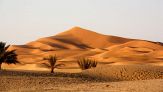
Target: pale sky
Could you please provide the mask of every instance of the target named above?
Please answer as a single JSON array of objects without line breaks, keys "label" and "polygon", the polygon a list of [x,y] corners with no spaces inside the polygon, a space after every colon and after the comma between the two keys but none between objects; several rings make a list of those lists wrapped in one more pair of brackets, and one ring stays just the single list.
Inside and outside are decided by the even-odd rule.
[{"label": "pale sky", "polygon": [[114,35],[124,37],[143,39],[155,41],[159,41],[163,42],[163,0],[0,0],[0,41],[4,41],[10,44],[23,44],[37,39],[41,37],[51,36],[64,31],[73,27],[74,26],[79,26],[83,28],[92,30],[103,34]]}]

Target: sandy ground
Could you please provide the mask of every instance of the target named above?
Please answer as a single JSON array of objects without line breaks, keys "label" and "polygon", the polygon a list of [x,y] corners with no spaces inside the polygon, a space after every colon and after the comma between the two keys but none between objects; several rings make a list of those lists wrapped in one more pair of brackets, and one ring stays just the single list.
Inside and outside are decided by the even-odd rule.
[{"label": "sandy ground", "polygon": [[98,78],[103,80],[112,81],[124,81],[141,80],[158,79],[163,79],[163,66],[147,65],[102,65],[104,66],[99,66],[93,69],[88,69],[90,70],[83,71],[84,74],[89,76],[93,78]]},{"label": "sandy ground", "polygon": [[86,80],[82,82],[79,80],[75,78],[65,78],[59,77],[61,78],[51,77],[42,77],[36,78],[38,77],[29,77],[31,78],[23,77],[5,77],[7,78],[1,77],[3,78],[0,78],[1,83],[0,88],[1,88],[0,91],[3,92],[44,92],[81,92],[85,91],[86,92],[163,92],[163,79],[148,80],[140,81],[127,81],[109,82],[94,82],[86,81]]},{"label": "sandy ground", "polygon": [[[113,66],[109,68],[104,67],[105,71],[100,67],[100,70],[98,67],[94,69],[84,71],[81,73],[69,73],[57,72],[53,74],[48,73],[50,72],[43,71],[45,72],[33,71],[20,71],[6,70],[0,71],[0,92],[163,92],[163,71],[162,67],[158,66]],[[142,71],[142,67],[144,71],[149,73],[143,75],[143,71],[142,73],[138,71]],[[121,74],[125,73],[126,69],[129,73],[124,74],[127,75],[125,76],[121,76]],[[138,74],[134,76],[132,76],[132,72]],[[117,76],[118,74],[118,77],[113,75],[115,71]],[[105,73],[107,72],[107,75],[102,74],[102,72]],[[99,77],[99,75],[104,76],[106,77]],[[140,74],[142,74],[142,75],[139,79]],[[130,77],[126,79],[126,76]],[[108,70],[106,69],[110,70],[111,71],[106,71]],[[153,77],[148,77],[148,76],[152,76]],[[108,78],[108,80],[105,79]],[[120,71],[122,72],[117,72]],[[132,77],[130,78],[131,75]]]}]

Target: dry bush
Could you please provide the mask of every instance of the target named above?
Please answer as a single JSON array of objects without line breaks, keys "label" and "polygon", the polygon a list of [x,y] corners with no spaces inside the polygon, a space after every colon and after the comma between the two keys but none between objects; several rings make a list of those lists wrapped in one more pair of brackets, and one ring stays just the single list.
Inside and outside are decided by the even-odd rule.
[{"label": "dry bush", "polygon": [[91,63],[91,67],[95,68],[96,66],[97,68],[97,61],[96,60],[92,60]]},{"label": "dry bush", "polygon": [[84,58],[80,58],[82,59],[78,59],[77,62],[79,66],[82,70],[84,70],[96,67],[97,65],[97,61],[95,60]]}]

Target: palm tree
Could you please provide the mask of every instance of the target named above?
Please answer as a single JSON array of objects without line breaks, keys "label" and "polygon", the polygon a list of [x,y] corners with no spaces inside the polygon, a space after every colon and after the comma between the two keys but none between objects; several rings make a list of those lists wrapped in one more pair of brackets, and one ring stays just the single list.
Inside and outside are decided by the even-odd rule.
[{"label": "palm tree", "polygon": [[51,68],[51,73],[54,73],[54,69],[59,67],[65,64],[56,64],[57,62],[57,56],[55,55],[50,55],[47,57],[43,58],[43,60],[48,60],[48,62],[49,64],[44,63],[44,65],[45,65],[49,68]]},{"label": "palm tree", "polygon": [[6,46],[6,43],[2,42],[0,42],[0,69],[1,71],[1,67],[2,63],[13,64],[19,63],[17,60],[17,55],[15,51],[16,50],[9,50],[11,51],[6,50],[11,46],[9,45]]}]

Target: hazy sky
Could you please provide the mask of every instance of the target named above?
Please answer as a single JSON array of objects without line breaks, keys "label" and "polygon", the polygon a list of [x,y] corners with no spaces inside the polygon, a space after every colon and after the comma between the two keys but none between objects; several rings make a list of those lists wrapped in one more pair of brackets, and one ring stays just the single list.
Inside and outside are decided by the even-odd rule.
[{"label": "hazy sky", "polygon": [[0,0],[0,40],[8,42],[10,44],[23,44],[41,37],[51,36],[66,30],[74,26],[78,26],[95,31],[101,33],[111,35],[115,35],[125,37],[144,39],[156,41],[163,41],[163,0]]}]

